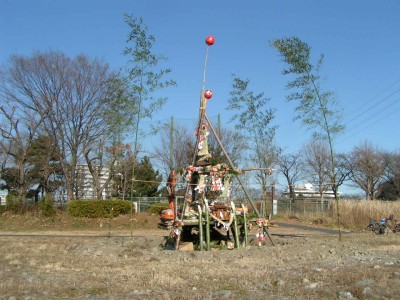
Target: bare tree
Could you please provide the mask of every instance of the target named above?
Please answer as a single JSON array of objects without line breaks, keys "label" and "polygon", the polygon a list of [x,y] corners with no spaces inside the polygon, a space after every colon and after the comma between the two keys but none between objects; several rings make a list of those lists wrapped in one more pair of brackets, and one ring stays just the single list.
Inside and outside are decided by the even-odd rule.
[{"label": "bare tree", "polygon": [[[335,155],[335,163],[336,177],[336,181],[337,187],[339,187],[344,184],[347,179],[349,178],[350,172],[349,168],[348,167],[348,155],[343,153],[340,153]],[[333,182],[333,177],[332,173],[329,173],[330,181]]]},{"label": "bare tree", "polygon": [[3,175],[3,173],[10,159],[10,155],[9,154],[11,150],[11,145],[12,145],[11,141],[3,139],[2,137],[0,144],[0,179],[2,179]]},{"label": "bare tree", "polygon": [[[132,170],[132,166],[137,164],[139,162],[135,161],[136,156],[134,156],[132,149],[130,144],[122,144],[121,150],[115,166],[115,176],[119,176],[120,181],[121,183],[118,189],[122,195],[122,199],[125,200],[127,195],[132,195],[134,192],[130,192],[132,188],[131,174]],[[138,150],[140,153],[140,148]]]},{"label": "bare tree", "polygon": [[9,86],[6,78],[3,78],[2,85],[0,89],[1,97],[3,100],[3,104],[0,108],[0,114],[2,121],[0,128],[0,133],[2,138],[0,144],[1,144],[0,148],[5,159],[10,156],[14,165],[18,173],[16,181],[16,187],[18,194],[18,198],[20,202],[24,202],[29,188],[33,183],[28,175],[31,170],[31,166],[28,161],[28,152],[40,128],[44,118],[39,115],[32,114],[32,112],[21,104],[18,100],[8,93]]},{"label": "bare tree", "polygon": [[[84,155],[89,171],[92,176],[95,189],[96,193],[96,198],[99,200],[103,199],[103,192],[106,190],[109,196],[112,191],[108,190],[114,178],[118,174],[116,171],[116,163],[118,159],[121,159],[124,150],[127,146],[119,142],[114,142],[107,146],[103,140],[100,140],[98,145],[94,148],[86,147]],[[100,179],[105,178],[105,181]]]},{"label": "bare tree", "polygon": [[379,193],[378,197],[381,199],[388,199],[392,200],[399,199],[400,195],[400,152],[386,152],[383,154],[384,172],[384,178],[383,182],[379,188]]},{"label": "bare tree", "polygon": [[46,53],[37,53],[30,57],[16,56],[11,57],[10,66],[6,73],[6,83],[5,92],[8,98],[18,102],[21,107],[26,110],[26,114],[44,121],[44,127],[48,133],[57,144],[67,190],[68,201],[74,198],[75,170],[85,147],[94,143],[108,130],[108,125],[104,120],[104,108],[107,104],[107,93],[111,76],[107,65],[97,60],[91,60],[82,54],[74,58],[70,58],[59,52],[48,52]]},{"label": "bare tree", "polygon": [[382,180],[384,174],[383,155],[382,151],[375,147],[367,141],[366,141],[361,144],[353,149],[353,150],[350,154],[348,162],[350,171],[349,178],[356,186],[362,189],[365,193],[366,200],[367,199],[373,200],[378,189],[378,187]]},{"label": "bare tree", "polygon": [[295,195],[294,188],[297,181],[301,178],[302,174],[302,169],[303,163],[301,157],[299,153],[293,154],[283,154],[279,156],[278,161],[279,170],[283,175],[286,179],[289,190],[290,198],[291,196],[292,201],[295,201]]},{"label": "bare tree", "polygon": [[317,139],[312,139],[308,144],[304,146],[303,150],[304,164],[305,175],[310,179],[313,184],[317,184],[319,194],[321,203],[321,209],[323,209],[323,203],[324,199],[323,196],[326,191],[329,190],[332,185],[330,181],[331,176],[330,167],[329,147],[325,142]]},{"label": "bare tree", "polygon": [[193,133],[189,133],[188,127],[171,123],[165,125],[159,132],[160,142],[154,148],[153,154],[157,159],[160,164],[160,169],[164,169],[163,174],[167,178],[172,168],[179,172],[183,171],[187,166],[191,164],[195,145],[194,144],[194,140]]}]

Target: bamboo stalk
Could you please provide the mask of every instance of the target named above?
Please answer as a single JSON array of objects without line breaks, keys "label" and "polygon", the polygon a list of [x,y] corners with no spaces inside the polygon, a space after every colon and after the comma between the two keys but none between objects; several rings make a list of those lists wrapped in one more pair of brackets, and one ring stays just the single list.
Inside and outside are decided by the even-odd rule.
[{"label": "bamboo stalk", "polygon": [[199,235],[200,251],[202,251],[204,250],[203,239],[204,241],[203,232],[203,225],[202,210],[200,206],[201,205],[198,205],[198,209],[199,223]]},{"label": "bamboo stalk", "polygon": [[234,235],[236,247],[238,250],[240,247],[238,231],[237,220],[236,215],[234,211],[230,213],[232,213],[235,214],[234,217]]},{"label": "bamboo stalk", "polygon": [[206,230],[205,235],[206,233],[206,247],[207,251],[210,251],[210,223],[209,212],[209,208],[207,202],[207,200],[204,201],[205,205],[205,206]]},{"label": "bamboo stalk", "polygon": [[247,224],[247,220],[246,216],[245,207],[243,203],[241,204],[243,211],[243,215],[244,225],[243,223],[244,229],[244,245],[247,246],[248,244],[248,235]]}]

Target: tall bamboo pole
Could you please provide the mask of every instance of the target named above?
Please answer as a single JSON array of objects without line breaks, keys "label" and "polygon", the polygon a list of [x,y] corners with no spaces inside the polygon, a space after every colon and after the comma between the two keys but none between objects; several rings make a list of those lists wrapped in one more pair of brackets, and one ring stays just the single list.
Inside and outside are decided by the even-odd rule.
[{"label": "tall bamboo pole", "polygon": [[238,250],[240,247],[239,239],[238,228],[237,224],[236,211],[235,206],[233,202],[231,202],[232,214],[234,214],[234,235],[236,247]]},{"label": "tall bamboo pole", "polygon": [[198,209],[199,223],[199,237],[200,251],[202,251],[204,250],[203,239],[204,241],[203,232],[203,223],[202,214],[202,210],[200,206],[201,205],[198,205]]},{"label": "tall bamboo pole", "polygon": [[243,203],[241,204],[243,211],[243,219],[244,225],[243,223],[244,229],[244,245],[247,246],[248,244],[248,236],[247,223],[247,219],[245,209],[245,207]]},{"label": "tall bamboo pole", "polygon": [[172,116],[171,115],[170,133],[170,157],[171,169],[176,169],[175,166],[175,160],[174,151],[175,153],[174,146],[174,130],[175,132],[174,123],[174,117]]},{"label": "tall bamboo pole", "polygon": [[205,220],[206,224],[205,228],[206,232],[206,247],[207,251],[210,251],[210,226],[209,209],[208,205],[207,203],[208,202],[204,201],[205,205]]}]

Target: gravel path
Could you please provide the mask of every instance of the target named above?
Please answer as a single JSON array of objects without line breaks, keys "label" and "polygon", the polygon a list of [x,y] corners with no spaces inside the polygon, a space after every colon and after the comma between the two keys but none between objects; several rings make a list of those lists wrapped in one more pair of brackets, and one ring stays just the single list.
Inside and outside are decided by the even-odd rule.
[{"label": "gravel path", "polygon": [[[338,230],[332,229],[322,228],[318,227],[314,227],[302,225],[287,223],[283,223],[279,222],[277,223],[278,227],[279,227],[291,229],[294,231],[298,232],[299,231],[303,232],[304,230],[307,234],[307,232],[311,232],[325,234],[332,235],[336,235],[338,234]],[[343,233],[351,233],[347,231],[346,231]]]}]

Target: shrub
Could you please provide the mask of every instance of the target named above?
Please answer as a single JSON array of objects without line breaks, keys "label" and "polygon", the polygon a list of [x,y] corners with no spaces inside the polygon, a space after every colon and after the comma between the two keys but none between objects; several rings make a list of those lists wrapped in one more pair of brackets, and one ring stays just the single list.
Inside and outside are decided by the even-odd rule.
[{"label": "shrub", "polygon": [[13,213],[17,213],[22,211],[22,208],[23,204],[21,200],[16,194],[11,193],[6,196],[6,210],[10,211]]},{"label": "shrub", "polygon": [[[110,208],[110,203],[111,201],[113,212],[113,214],[116,216],[130,213],[131,207],[132,202],[124,200],[107,200],[107,207]],[[132,207],[134,213],[134,207]]]},{"label": "shrub", "polygon": [[68,213],[70,216],[77,217],[100,218],[105,218],[110,216],[115,217],[121,214],[128,214],[131,208],[131,204],[129,201],[117,200],[73,200],[68,206]]},{"label": "shrub", "polygon": [[155,203],[157,204],[152,204],[152,205],[148,207],[146,211],[151,214],[161,214],[162,211],[169,208],[169,204],[167,203]]},{"label": "shrub", "polygon": [[39,207],[44,217],[53,217],[55,213],[55,208],[53,204],[53,199],[51,194],[49,193],[48,192],[44,198],[43,198],[39,204]]}]

